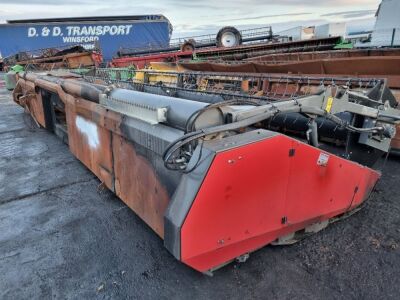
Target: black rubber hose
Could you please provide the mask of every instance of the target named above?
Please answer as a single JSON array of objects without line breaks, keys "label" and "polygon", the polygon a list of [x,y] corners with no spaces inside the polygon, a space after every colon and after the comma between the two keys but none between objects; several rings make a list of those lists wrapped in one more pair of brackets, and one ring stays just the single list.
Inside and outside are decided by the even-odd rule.
[{"label": "black rubber hose", "polygon": [[[237,122],[226,124],[204,129],[189,133],[172,142],[165,150],[163,154],[164,165],[167,169],[174,170],[181,170],[177,168],[171,168],[169,165],[169,159],[176,151],[189,143],[206,136],[226,131],[231,131],[250,126],[268,119],[283,112],[275,108],[275,109],[262,114],[247,118]],[[296,112],[324,116],[328,119],[346,128],[351,131],[358,132],[375,132],[384,130],[384,127],[361,128],[357,128],[351,125],[334,115],[328,113],[324,110],[316,108],[295,106],[291,108],[285,109],[284,113],[291,113]]]}]

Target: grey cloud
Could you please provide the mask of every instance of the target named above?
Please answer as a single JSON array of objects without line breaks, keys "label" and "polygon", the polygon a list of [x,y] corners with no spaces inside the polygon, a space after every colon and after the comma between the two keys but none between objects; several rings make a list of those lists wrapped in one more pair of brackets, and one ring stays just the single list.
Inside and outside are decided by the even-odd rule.
[{"label": "grey cloud", "polygon": [[233,21],[250,20],[255,20],[259,19],[275,17],[290,16],[297,16],[306,15],[310,15],[313,13],[289,13],[285,14],[278,14],[268,15],[253,17],[242,18],[230,19],[225,19],[220,21]]},{"label": "grey cloud", "polygon": [[2,4],[23,5],[49,5],[60,6],[64,6],[72,4],[87,5],[99,3],[95,0],[68,0],[68,2],[59,1],[51,0],[2,0],[1,3]]},{"label": "grey cloud", "polygon": [[[219,29],[224,26],[221,24],[217,25],[211,24],[208,25],[194,26],[190,24],[180,24],[175,27],[174,38],[181,37],[186,37],[207,34],[213,34],[217,33]],[[272,28],[274,33],[278,33],[281,31],[298,26],[308,26],[324,24],[329,22],[329,18],[316,18],[305,21],[294,21],[271,23]],[[367,19],[352,21],[347,22],[347,31],[349,32],[365,30],[372,30],[375,20],[374,18],[369,18]],[[255,22],[242,26],[235,26],[240,30],[244,30],[248,29],[261,27],[265,26],[265,24]]]},{"label": "grey cloud", "polygon": [[[280,1],[272,0],[245,0],[247,1],[239,0],[221,0],[217,1],[209,0],[204,0],[201,2],[196,2],[184,0],[170,0],[165,2],[165,4],[177,9],[182,8],[210,8],[210,9],[223,7],[227,9],[234,7],[251,7],[255,9],[259,7],[264,7],[274,5],[296,6],[300,5],[305,6],[334,6],[341,5],[346,6],[360,4],[360,5],[375,4],[377,0],[354,0],[350,1],[346,0],[319,0],[316,4],[316,0],[278,0]],[[142,5],[143,1],[121,0],[115,0],[110,3],[94,0],[68,0],[67,2],[54,0],[2,0],[1,4],[28,5],[59,5],[64,6],[69,4],[90,5],[104,6],[105,5],[112,6],[116,3],[120,3],[126,5]]]},{"label": "grey cloud", "polygon": [[317,0],[319,1],[311,0],[278,0],[280,1],[272,0],[245,0],[247,1],[239,0],[220,0],[217,2],[209,0],[204,0],[200,4],[185,0],[170,0],[169,3],[173,4],[180,7],[190,7],[197,6],[202,8],[206,8],[213,4],[212,6],[216,6],[227,9],[239,7],[243,8],[247,8],[258,9],[261,7],[268,7],[272,5],[289,6],[316,6],[323,7],[328,6],[337,7],[338,5],[345,6],[351,6],[359,4],[362,5],[374,4],[378,1],[374,0],[351,0],[353,1],[345,0]]},{"label": "grey cloud", "polygon": [[[224,25],[220,24],[214,25],[214,24],[194,26],[190,24],[180,24],[175,27],[176,31],[173,37],[184,37],[200,35],[207,34],[216,34]],[[314,20],[300,21],[291,21],[268,24],[272,26],[273,32],[278,32],[290,28],[297,26],[307,26],[324,23],[326,21],[323,19],[312,19]],[[266,25],[265,23],[261,23],[253,22],[254,23],[239,26],[235,26],[238,30],[243,30],[262,27]]]},{"label": "grey cloud", "polygon": [[[250,23],[248,27],[261,27],[267,25],[273,25],[273,29],[277,32],[277,24],[271,24],[275,17],[287,16],[288,22],[284,24],[291,24],[291,16],[311,15],[308,17],[315,19],[319,17],[323,18],[323,22],[329,22],[336,17],[341,17],[349,21],[353,18],[362,17],[367,17],[375,12],[375,10],[350,10],[355,8],[371,8],[378,4],[379,0],[281,0],[245,0],[221,0],[217,1],[205,0],[201,2],[196,2],[185,0],[155,0],[151,1],[135,0],[113,0],[109,1],[89,0],[69,0],[65,1],[55,0],[0,0],[1,4],[16,5],[7,12],[0,12],[0,22],[6,19],[15,19],[78,16],[124,15],[135,14],[164,14],[172,23],[176,32],[199,34],[207,31],[213,33],[229,22],[234,26]],[[314,8],[320,11],[324,9],[327,13],[321,16],[315,13]],[[297,6],[301,6],[306,12],[302,13],[297,10]],[[39,8],[44,11],[39,16],[35,12]],[[308,20],[296,23],[302,25],[309,24]],[[192,20],[195,25],[207,24],[201,27],[189,24]],[[345,11],[339,12],[333,12],[340,8]],[[274,13],[279,9],[278,13],[272,15],[271,6]]]},{"label": "grey cloud", "polygon": [[[140,1],[120,0],[107,1],[89,0],[70,0],[66,1],[48,0],[2,0],[1,2],[2,4],[23,5],[47,5],[56,6],[79,5],[90,5],[112,7],[119,4],[122,6],[142,6],[144,2]],[[165,5],[178,8],[180,7],[193,8],[220,8],[220,5],[213,5],[214,1],[208,1],[197,3],[189,1],[173,0],[168,0],[170,1],[165,1]],[[153,7],[157,8],[155,4]]]},{"label": "grey cloud", "polygon": [[350,18],[367,16],[373,14],[375,14],[376,10],[359,10],[355,11],[350,11],[336,12],[320,15],[323,16],[340,16],[344,18]]}]

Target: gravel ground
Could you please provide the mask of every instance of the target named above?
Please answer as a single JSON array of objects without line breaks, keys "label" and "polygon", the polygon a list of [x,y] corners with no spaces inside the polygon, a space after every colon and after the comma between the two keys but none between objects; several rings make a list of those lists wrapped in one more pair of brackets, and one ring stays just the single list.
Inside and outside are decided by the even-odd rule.
[{"label": "gravel ground", "polygon": [[0,299],[80,299],[84,298],[109,299],[189,299],[246,299],[250,298],[261,299],[343,299],[399,299],[400,291],[400,159],[389,158],[382,178],[372,196],[361,211],[294,245],[282,247],[266,247],[252,254],[247,262],[242,264],[231,264],[215,272],[214,276],[210,277],[197,273],[174,259],[163,246],[162,242],[138,217],[110,192],[102,189],[97,179],[70,154],[66,145],[54,136],[36,127],[22,109],[13,104],[8,92],[1,87],[5,83],[0,82]]}]

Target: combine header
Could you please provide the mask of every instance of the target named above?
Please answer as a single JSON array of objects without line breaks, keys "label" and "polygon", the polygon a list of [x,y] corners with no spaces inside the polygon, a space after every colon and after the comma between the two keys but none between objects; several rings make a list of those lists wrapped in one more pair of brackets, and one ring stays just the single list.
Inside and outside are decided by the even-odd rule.
[{"label": "combine header", "polygon": [[[268,37],[264,36],[264,38],[272,39],[271,41],[238,45],[233,45],[228,47],[220,45],[216,47],[204,48],[197,49],[194,44],[190,47],[185,47],[182,45],[180,50],[172,51],[163,51],[157,52],[157,50],[135,51],[123,51],[119,52],[119,57],[114,58],[111,64],[115,67],[125,67],[134,65],[136,68],[141,69],[153,62],[172,62],[191,61],[193,57],[197,60],[206,61],[239,61],[256,57],[263,55],[302,51],[307,52],[325,50],[331,50],[341,41],[341,37],[333,37],[300,41],[277,43],[272,43],[274,37],[272,34]],[[216,42],[218,45],[218,36]]]},{"label": "combine header", "polygon": [[[107,85],[114,84],[138,90],[161,95],[179,97],[202,102],[206,96],[208,102],[219,102],[233,97],[243,99],[255,99],[263,101],[289,99],[314,94],[322,87],[329,87],[344,86],[355,91],[360,91],[373,98],[380,101],[384,99],[389,102],[392,107],[397,107],[400,100],[399,88],[387,88],[396,86],[396,80],[376,77],[356,77],[335,75],[330,77],[323,76],[283,74],[256,73],[223,72],[175,71],[182,69],[181,65],[176,66],[168,64],[153,63],[150,69],[137,70],[117,69],[98,69],[89,76],[85,76],[86,80]],[[400,134],[398,131],[392,142],[392,152],[400,153]],[[298,127],[297,117],[294,121],[286,117],[285,128]]]},{"label": "combine header", "polygon": [[[165,247],[179,260],[198,271],[207,273],[235,259],[245,260],[249,253],[269,244],[290,244],[307,235],[322,229],[331,222],[351,213],[366,200],[380,176],[380,172],[373,169],[375,162],[390,149],[390,144],[395,132],[395,125],[400,121],[400,112],[392,107],[390,95],[376,92],[381,88],[370,87],[372,92],[364,93],[341,86],[322,86],[311,94],[289,96],[279,99],[248,95],[244,98],[233,94],[216,99],[200,91],[191,91],[191,101],[182,94],[173,97],[142,92],[135,84],[111,85],[95,80],[91,83],[81,78],[69,78],[67,74],[54,76],[23,73],[14,92],[14,100],[26,109],[39,124],[63,138],[74,155],[79,159],[163,239]],[[292,125],[289,131],[286,125],[289,119]]]},{"label": "combine header", "polygon": [[81,68],[85,68],[97,66],[102,62],[102,57],[99,51],[95,50],[87,50],[80,45],[65,47],[40,49],[28,52],[21,52],[5,58],[4,61],[5,69],[8,69],[15,65],[20,65],[29,70],[50,70],[62,68],[72,69]]}]

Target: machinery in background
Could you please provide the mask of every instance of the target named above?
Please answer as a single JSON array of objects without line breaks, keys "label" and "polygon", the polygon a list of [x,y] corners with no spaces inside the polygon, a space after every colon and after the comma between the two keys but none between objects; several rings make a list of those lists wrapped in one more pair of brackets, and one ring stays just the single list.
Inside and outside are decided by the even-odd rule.
[{"label": "machinery in background", "polygon": [[158,47],[150,45],[144,48],[137,48],[121,47],[117,54],[118,57],[135,56],[166,53],[179,51],[184,52],[193,52],[200,49],[207,48],[227,48],[236,47],[248,43],[256,43],[269,42],[273,41],[276,36],[273,35],[272,28],[268,26],[257,28],[242,30],[240,31],[234,27],[230,26],[227,26],[220,29],[217,34],[211,34],[189,37],[172,39],[167,47]]},{"label": "machinery in background", "polygon": [[42,70],[65,69],[72,69],[94,67],[99,66],[102,61],[102,54],[97,50],[87,50],[83,47],[79,45],[77,45],[70,47],[72,46],[61,48],[49,48],[26,52],[20,52],[5,58],[3,62],[5,71],[16,65],[19,65],[23,67],[27,70],[34,70],[38,71]]},{"label": "machinery in background", "polygon": [[11,91],[15,88],[17,81],[17,74],[24,71],[24,70],[23,66],[19,65],[12,66],[9,70],[4,76],[5,85],[7,90]]},{"label": "machinery in background", "polygon": [[271,27],[266,27],[244,30],[240,31],[233,27],[228,26],[221,29],[216,36],[210,35],[172,40],[169,47],[159,48],[161,47],[133,48],[121,48],[116,57],[112,59],[111,66],[116,67],[121,67],[134,66],[138,69],[144,68],[153,62],[173,62],[197,60],[222,60],[224,61],[235,60],[235,61],[267,54],[276,53],[281,53],[297,51],[313,51],[334,49],[337,45],[341,43],[341,37],[332,37],[308,40],[289,42],[278,42],[278,36],[273,34]]}]

